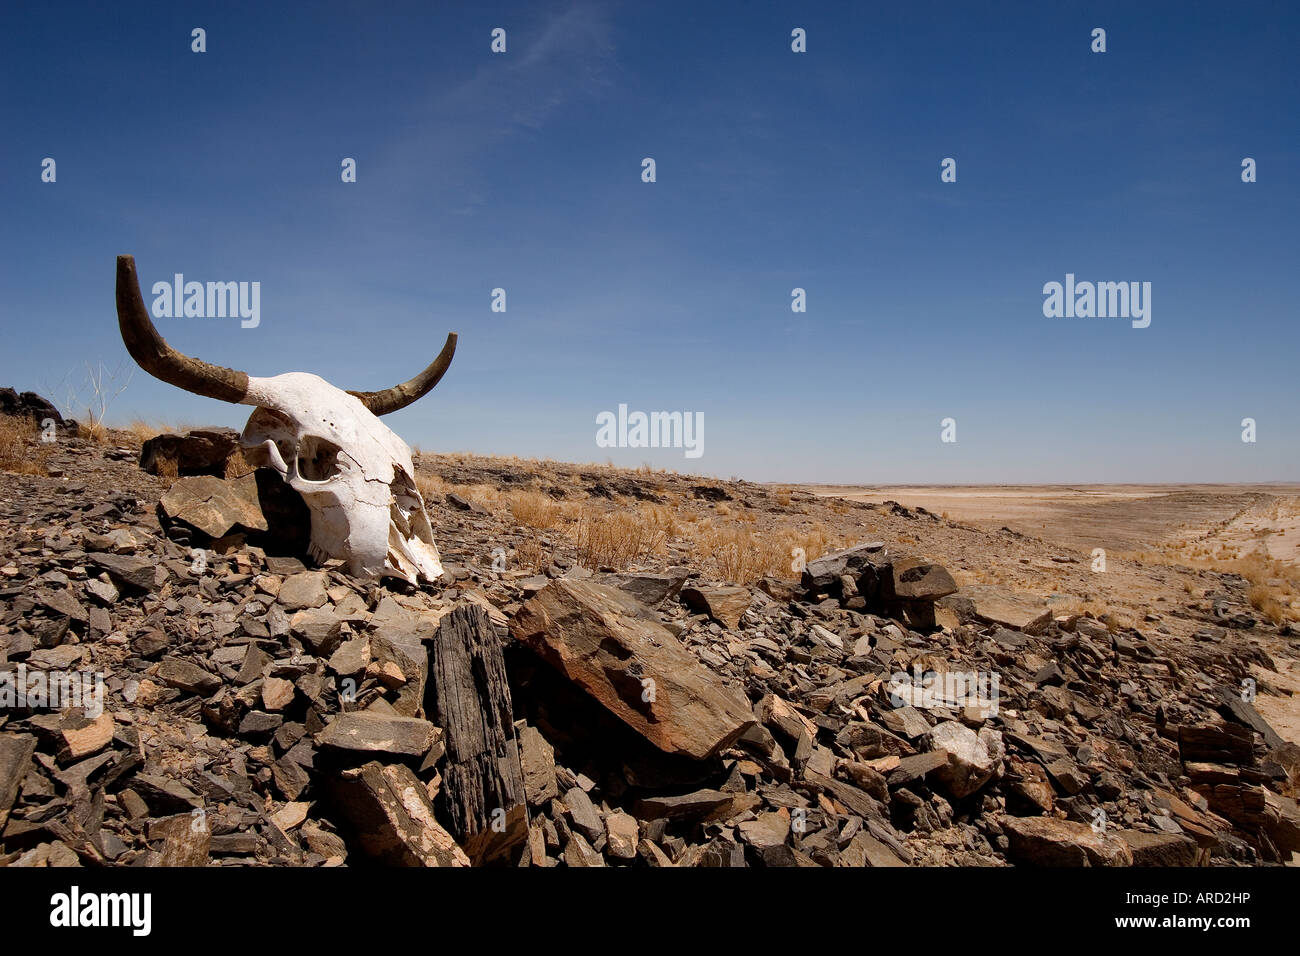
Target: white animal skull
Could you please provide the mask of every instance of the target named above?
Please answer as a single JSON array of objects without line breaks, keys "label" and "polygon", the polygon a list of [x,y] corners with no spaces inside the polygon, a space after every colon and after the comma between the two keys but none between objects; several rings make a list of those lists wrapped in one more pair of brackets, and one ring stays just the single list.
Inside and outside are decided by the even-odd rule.
[{"label": "white animal skull", "polygon": [[380,392],[346,393],[314,374],[295,372],[262,379],[195,360],[172,350],[154,329],[141,299],[132,256],[119,256],[117,294],[120,329],[129,352],[144,369],[162,380],[200,394],[256,406],[241,436],[245,457],[252,466],[273,468],[303,498],[311,512],[310,552],[315,559],[343,558],[351,574],[363,577],[396,576],[412,584],[439,579],[443,571],[422,497],[416,487],[410,448],[377,417],[412,403],[436,385],[455,354],[456,335],[452,332],[437,359],[413,380]]},{"label": "white animal skull", "polygon": [[414,472],[409,447],[353,396],[310,373],[289,373],[269,378],[249,378],[249,401],[257,406],[240,437],[247,462],[255,467],[271,467],[301,495],[311,511],[311,553],[315,559],[344,558],[354,576],[376,577],[388,573],[417,584],[418,577],[433,582],[443,573],[423,501],[414,483]]}]

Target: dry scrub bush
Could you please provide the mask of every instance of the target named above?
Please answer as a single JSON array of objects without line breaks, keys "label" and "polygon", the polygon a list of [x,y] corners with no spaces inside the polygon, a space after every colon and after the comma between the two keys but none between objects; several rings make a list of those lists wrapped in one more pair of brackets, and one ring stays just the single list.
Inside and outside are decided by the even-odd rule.
[{"label": "dry scrub bush", "polygon": [[571,531],[580,564],[594,570],[605,567],[621,570],[636,562],[647,560],[662,551],[667,539],[660,517],[654,514],[652,508],[642,507],[632,510],[599,511],[589,506],[581,512]]},{"label": "dry scrub bush", "polygon": [[678,520],[679,514],[672,508],[665,505],[644,502],[637,507],[642,520],[654,530],[661,533],[667,538],[678,536],[683,532]]},{"label": "dry scrub bush", "polygon": [[485,484],[460,484],[450,483],[437,476],[427,475],[417,475],[416,482],[417,488],[426,499],[435,501],[447,494],[455,494],[468,501],[491,511],[497,510],[507,495],[493,486]]},{"label": "dry scrub bush", "polygon": [[1239,574],[1249,582],[1248,599],[1253,607],[1275,624],[1300,620],[1300,610],[1296,606],[1297,596],[1300,592],[1300,568],[1293,564],[1279,560],[1261,552],[1256,552],[1226,563],[1223,569]]},{"label": "dry scrub bush", "polygon": [[252,473],[254,470],[244,457],[241,448],[237,446],[232,453],[226,460],[224,467],[223,478],[230,480]]},{"label": "dry scrub bush", "polygon": [[50,450],[40,446],[39,439],[39,430],[34,422],[28,418],[0,415],[0,470],[27,475],[47,475],[46,462]]},{"label": "dry scrub bush", "polygon": [[1264,584],[1255,584],[1248,589],[1248,599],[1251,605],[1273,624],[1278,625],[1289,619],[1288,608],[1275,598],[1269,587]]},{"label": "dry scrub bush", "polygon": [[427,474],[417,473],[416,478],[416,486],[422,496],[427,501],[431,499],[438,500],[449,490],[449,486],[440,476]]},{"label": "dry scrub bush", "polygon": [[[1238,548],[1222,545],[1212,552],[1208,546],[1183,547],[1184,555],[1161,552],[1137,552],[1134,557],[1145,562],[1180,567],[1203,568],[1217,572],[1238,574],[1250,584],[1246,597],[1252,606],[1274,624],[1300,620],[1300,607],[1296,606],[1300,593],[1300,566],[1275,558],[1262,551],[1255,551],[1242,556]],[[1196,588],[1189,582],[1184,582],[1184,590],[1192,595]]]},{"label": "dry scrub bush", "polygon": [[504,506],[508,507],[511,493],[489,484],[480,483],[454,487],[454,492],[472,503],[478,505],[491,512],[496,512]]},{"label": "dry scrub bush", "polygon": [[759,532],[740,523],[717,526],[707,519],[698,523],[691,533],[696,557],[717,579],[737,584],[749,584],[765,576],[795,580],[799,575],[795,568],[796,549],[802,549],[805,560],[812,560],[841,544],[838,538],[833,539],[821,524],[808,529],[777,528]]},{"label": "dry scrub bush", "polygon": [[78,437],[98,445],[106,444],[109,437],[109,430],[103,422],[92,418],[87,422],[78,422]]},{"label": "dry scrub bush", "polygon": [[180,427],[170,428],[164,425],[155,425],[147,422],[142,419],[134,419],[125,429],[137,444],[143,445],[143,443],[159,435],[169,432],[180,432],[184,430]]},{"label": "dry scrub bush", "polygon": [[514,557],[515,564],[522,570],[540,571],[549,560],[549,554],[543,547],[539,539],[535,537],[529,537],[521,541],[516,547]]},{"label": "dry scrub bush", "polygon": [[566,508],[548,496],[534,491],[511,492],[507,497],[509,510],[516,521],[526,526],[539,529],[548,529],[560,525],[566,518]]}]

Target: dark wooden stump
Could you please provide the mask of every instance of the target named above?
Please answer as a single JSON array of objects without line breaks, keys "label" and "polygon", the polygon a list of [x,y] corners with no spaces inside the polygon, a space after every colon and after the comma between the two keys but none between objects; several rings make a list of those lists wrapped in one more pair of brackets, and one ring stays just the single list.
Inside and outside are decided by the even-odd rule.
[{"label": "dark wooden stump", "polygon": [[528,824],[523,777],[515,732],[511,698],[499,641],[486,611],[475,604],[462,603],[443,618],[432,643],[433,686],[435,721],[444,731],[446,762],[439,799],[453,834],[471,859],[477,863],[507,857],[526,840]]}]

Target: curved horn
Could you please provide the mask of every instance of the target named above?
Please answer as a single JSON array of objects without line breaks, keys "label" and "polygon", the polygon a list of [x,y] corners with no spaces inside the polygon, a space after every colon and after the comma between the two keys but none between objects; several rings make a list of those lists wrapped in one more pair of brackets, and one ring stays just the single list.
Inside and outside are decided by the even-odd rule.
[{"label": "curved horn", "polygon": [[380,416],[399,410],[419,399],[437,385],[451,363],[457,344],[457,332],[448,333],[446,341],[441,351],[431,364],[417,376],[406,382],[381,391],[369,392],[350,391],[349,393],[361,400],[374,415]]},{"label": "curved horn", "polygon": [[145,307],[140,291],[133,255],[117,256],[116,298],[120,332],[130,355],[146,372],[163,381],[196,394],[235,403],[241,402],[247,394],[248,378],[247,373],[209,364],[173,350],[156,330]]}]

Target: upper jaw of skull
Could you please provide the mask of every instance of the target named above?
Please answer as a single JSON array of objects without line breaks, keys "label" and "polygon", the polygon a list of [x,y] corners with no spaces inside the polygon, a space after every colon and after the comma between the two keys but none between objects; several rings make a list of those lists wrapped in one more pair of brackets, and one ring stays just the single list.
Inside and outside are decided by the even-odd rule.
[{"label": "upper jaw of skull", "polygon": [[245,457],[253,467],[271,467],[301,495],[311,512],[311,553],[315,559],[343,558],[351,574],[362,577],[396,576],[414,585],[437,580],[443,571],[422,497],[416,487],[409,448],[356,398],[313,375],[291,373],[273,378],[249,380],[263,402],[250,417],[241,437]]}]

